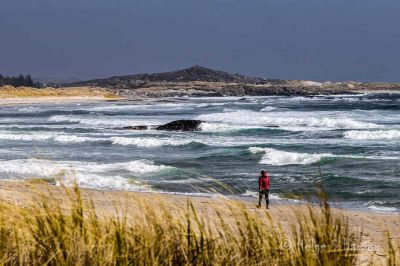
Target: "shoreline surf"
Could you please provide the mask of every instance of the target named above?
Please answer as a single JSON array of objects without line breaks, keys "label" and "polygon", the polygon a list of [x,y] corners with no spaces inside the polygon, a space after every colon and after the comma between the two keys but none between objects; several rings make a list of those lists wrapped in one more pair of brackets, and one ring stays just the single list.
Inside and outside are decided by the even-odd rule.
[{"label": "shoreline surf", "polygon": [[[135,186],[139,191],[142,185],[147,185],[159,191],[182,193],[195,193],[212,188],[216,181],[235,188],[240,195],[255,188],[254,182],[261,168],[267,168],[274,180],[274,185],[277,195],[284,195],[289,191],[305,196],[315,183],[323,181],[335,201],[344,203],[346,208],[357,206],[367,210],[392,210],[397,212],[400,208],[397,163],[400,159],[399,141],[400,119],[397,111],[399,98],[395,95],[372,95],[304,97],[279,97],[179,98],[134,102],[118,101],[75,104],[65,103],[58,105],[46,104],[3,107],[0,119],[0,163],[4,166],[0,173],[1,178],[13,177],[28,178],[42,174],[55,174],[64,169],[75,170],[82,185],[102,188]],[[164,124],[180,118],[205,120],[200,132],[172,132],[148,130],[136,131],[112,129],[121,126]],[[144,167],[158,169],[162,166],[168,167],[168,171],[145,171]],[[61,169],[53,169],[53,165],[61,165]],[[137,164],[146,160],[146,164]],[[322,177],[318,172],[320,166]]]}]

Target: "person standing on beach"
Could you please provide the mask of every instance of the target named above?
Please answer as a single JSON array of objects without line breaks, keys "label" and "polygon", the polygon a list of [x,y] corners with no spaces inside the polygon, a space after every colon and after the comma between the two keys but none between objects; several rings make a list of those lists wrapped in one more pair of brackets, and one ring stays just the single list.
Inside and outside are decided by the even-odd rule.
[{"label": "person standing on beach", "polygon": [[269,192],[270,182],[269,177],[266,171],[264,170],[262,170],[259,179],[258,183],[259,187],[259,202],[257,206],[258,209],[259,207],[260,209],[263,196],[263,195],[265,196],[266,204],[266,208],[269,209]]}]

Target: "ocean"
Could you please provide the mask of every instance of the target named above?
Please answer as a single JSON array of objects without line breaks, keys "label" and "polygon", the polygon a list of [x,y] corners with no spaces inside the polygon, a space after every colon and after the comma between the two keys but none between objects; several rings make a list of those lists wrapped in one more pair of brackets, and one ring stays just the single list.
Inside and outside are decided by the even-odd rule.
[{"label": "ocean", "polygon": [[[196,195],[213,195],[218,194],[252,200],[256,195],[258,175],[261,169],[266,169],[270,175],[272,203],[308,195],[319,183],[324,186],[333,205],[338,207],[391,213],[400,211],[400,94],[373,94],[303,97],[279,97],[173,98],[141,103],[125,102],[25,105],[0,107],[0,179],[55,178],[69,182],[76,179],[81,187],[110,190],[150,191]],[[204,121],[200,132],[181,132],[116,130],[115,127],[140,125],[159,125],[179,119],[196,119]]]}]

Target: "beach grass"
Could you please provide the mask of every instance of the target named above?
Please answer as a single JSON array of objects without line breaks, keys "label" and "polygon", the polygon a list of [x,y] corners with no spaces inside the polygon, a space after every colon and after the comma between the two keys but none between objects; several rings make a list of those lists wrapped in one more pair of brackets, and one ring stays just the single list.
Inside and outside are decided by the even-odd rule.
[{"label": "beach grass", "polygon": [[[290,228],[284,228],[280,221],[274,220],[265,209],[250,209],[242,202],[228,199],[206,210],[198,210],[189,198],[184,205],[165,204],[160,197],[145,198],[128,195],[121,201],[115,202],[113,209],[99,211],[89,196],[84,196],[76,185],[72,188],[65,188],[65,196],[52,195],[51,189],[46,194],[37,194],[29,205],[23,206],[2,202],[0,207],[0,265],[7,265],[353,265],[357,263],[362,232],[351,227],[345,217],[332,211],[326,199],[320,195],[320,204],[310,205],[303,211],[293,211],[293,221]],[[389,247],[390,263],[396,263],[396,247]]]},{"label": "beach grass", "polygon": [[44,88],[20,87],[4,86],[0,88],[0,98],[26,98],[49,97],[103,97],[109,99],[119,98],[118,96],[111,92],[101,88],[91,87],[82,87],[60,88],[52,88],[50,87]]},{"label": "beach grass", "polygon": [[397,242],[399,243],[394,243],[392,240],[392,238],[389,232],[385,233],[387,234],[388,247],[387,264],[389,266],[396,266],[400,265],[400,241]]}]

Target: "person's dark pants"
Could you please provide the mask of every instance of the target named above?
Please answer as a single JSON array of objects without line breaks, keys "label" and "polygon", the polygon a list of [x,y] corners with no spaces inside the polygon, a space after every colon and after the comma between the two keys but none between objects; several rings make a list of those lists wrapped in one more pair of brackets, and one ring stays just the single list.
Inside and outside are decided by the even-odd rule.
[{"label": "person's dark pants", "polygon": [[269,205],[269,189],[262,189],[264,190],[260,190],[259,193],[259,202],[258,206],[261,207],[261,203],[262,201],[263,195],[265,195],[266,205],[267,209]]}]

